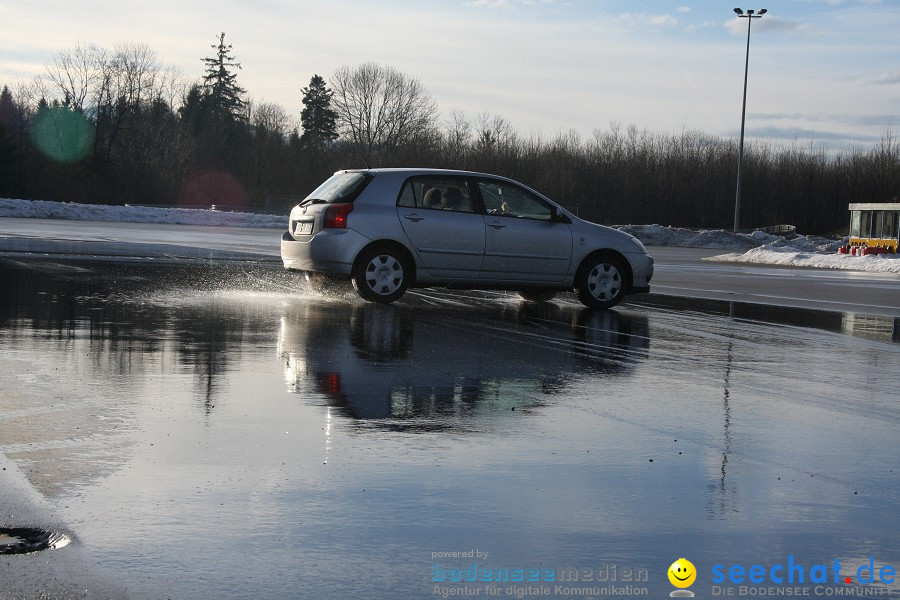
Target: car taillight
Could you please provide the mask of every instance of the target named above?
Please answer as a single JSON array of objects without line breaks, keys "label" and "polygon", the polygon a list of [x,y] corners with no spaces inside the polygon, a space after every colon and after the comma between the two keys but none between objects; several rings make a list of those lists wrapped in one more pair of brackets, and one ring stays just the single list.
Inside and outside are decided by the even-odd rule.
[{"label": "car taillight", "polygon": [[336,373],[317,373],[318,390],[322,393],[333,396],[340,396],[342,389],[342,387],[340,374]]},{"label": "car taillight", "polygon": [[330,205],[326,210],[324,214],[323,228],[346,228],[347,220],[347,215],[353,210],[353,203],[339,203]]}]

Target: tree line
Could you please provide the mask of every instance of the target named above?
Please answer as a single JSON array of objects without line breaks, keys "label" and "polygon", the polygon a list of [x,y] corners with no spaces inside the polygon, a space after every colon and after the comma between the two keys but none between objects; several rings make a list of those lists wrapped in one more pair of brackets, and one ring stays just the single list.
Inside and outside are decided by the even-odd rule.
[{"label": "tree line", "polygon": [[[487,112],[471,117],[456,109],[442,117],[432,96],[420,81],[377,62],[341,67],[327,80],[316,73],[299,91],[304,107],[298,119],[278,104],[253,101],[237,81],[241,66],[222,32],[211,47],[212,55],[202,59],[205,74],[193,83],[176,69],[162,64],[155,51],[143,44],[124,44],[110,50],[83,43],[53,55],[42,75],[29,82],[2,86],[0,93],[0,197],[117,204],[216,205],[283,208],[303,197],[336,170],[343,168],[408,166],[464,169],[506,175],[539,190],[587,219],[613,224],[648,223],[688,227],[727,228],[732,224],[738,157],[737,141],[691,131],[668,134],[613,124],[586,137],[570,131],[548,138],[520,135],[506,118]],[[900,194],[900,146],[888,130],[874,146],[832,151],[798,143],[781,146],[753,143],[746,147],[741,222],[752,227],[791,223],[804,233],[827,233],[848,226],[847,203],[888,201]]]}]

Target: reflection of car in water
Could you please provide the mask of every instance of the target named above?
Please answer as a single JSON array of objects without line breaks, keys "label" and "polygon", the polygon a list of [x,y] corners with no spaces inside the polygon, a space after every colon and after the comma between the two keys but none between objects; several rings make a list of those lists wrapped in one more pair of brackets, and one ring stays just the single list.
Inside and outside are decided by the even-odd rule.
[{"label": "reflection of car in water", "polygon": [[472,307],[449,312],[431,307],[400,308],[369,304],[360,306],[295,304],[288,307],[282,319],[280,347],[290,388],[300,394],[319,393],[352,418],[409,420],[397,426],[447,427],[453,419],[475,417],[484,412],[521,410],[540,405],[584,375],[628,375],[649,347],[647,317],[610,311],[575,310],[553,304],[522,303],[517,305],[495,305],[488,309]]}]

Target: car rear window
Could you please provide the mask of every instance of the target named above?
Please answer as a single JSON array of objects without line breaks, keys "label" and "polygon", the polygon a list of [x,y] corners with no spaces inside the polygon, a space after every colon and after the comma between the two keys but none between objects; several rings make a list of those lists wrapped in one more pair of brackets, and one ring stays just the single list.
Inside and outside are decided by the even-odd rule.
[{"label": "car rear window", "polygon": [[371,174],[359,172],[348,172],[344,173],[336,173],[312,192],[304,201],[318,200],[326,203],[353,202],[373,178]]}]

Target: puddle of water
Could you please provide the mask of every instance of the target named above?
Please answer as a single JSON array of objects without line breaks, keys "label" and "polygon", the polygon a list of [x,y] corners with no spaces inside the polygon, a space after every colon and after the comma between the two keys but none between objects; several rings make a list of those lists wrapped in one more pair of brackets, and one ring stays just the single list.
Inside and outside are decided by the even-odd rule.
[{"label": "puddle of water", "polygon": [[808,567],[843,557],[873,557],[877,565],[900,565],[894,535],[900,486],[893,470],[898,458],[900,351],[881,321],[841,315],[646,298],[609,312],[584,311],[570,298],[541,306],[512,300],[509,295],[415,291],[394,307],[371,306],[339,293],[325,297],[309,291],[279,271],[207,268],[201,273],[121,266],[76,273],[6,270],[0,279],[0,346],[6,366],[0,377],[0,447],[63,511],[85,548],[141,597],[227,596],[331,597],[419,598],[433,593],[442,573],[549,568],[647,589],[656,598],[673,591],[665,572],[682,555],[699,569],[694,591],[709,596],[715,564],[774,565],[791,559]]},{"label": "puddle of water", "polygon": [[634,299],[632,304],[663,309],[681,311],[694,311],[712,315],[726,315],[734,319],[740,319],[752,322],[763,322],[791,327],[819,329],[879,341],[887,341],[900,342],[900,318],[878,315],[800,309],[751,303],[690,298],[652,294]]}]

